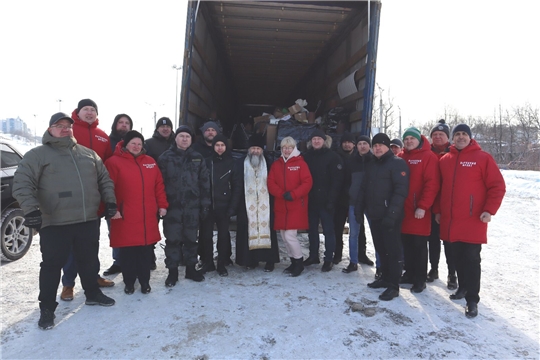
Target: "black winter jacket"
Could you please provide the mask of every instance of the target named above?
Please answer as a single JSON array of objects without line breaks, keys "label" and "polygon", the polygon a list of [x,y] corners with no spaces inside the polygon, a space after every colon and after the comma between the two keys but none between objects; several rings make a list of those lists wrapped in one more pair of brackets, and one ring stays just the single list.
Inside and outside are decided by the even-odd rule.
[{"label": "black winter jacket", "polygon": [[313,185],[309,195],[309,207],[324,208],[334,209],[337,204],[339,192],[343,182],[343,164],[342,160],[338,154],[328,148],[323,148],[318,150],[312,149],[308,150],[304,155],[304,159],[308,166],[312,176],[313,181]]},{"label": "black winter jacket", "polygon": [[205,162],[202,156],[191,148],[181,150],[175,146],[167,150],[159,157],[158,164],[163,176],[167,198],[170,207],[174,207],[197,212],[201,209],[205,208],[209,209],[211,204],[210,189],[210,179],[208,170]]},{"label": "black winter jacket", "polygon": [[354,153],[352,157],[349,160],[346,165],[346,171],[350,177],[350,185],[348,189],[348,205],[355,206],[357,202],[358,196],[365,174],[366,167],[367,163],[373,159],[373,155],[371,151],[363,155],[358,154],[360,153]]},{"label": "black winter jacket", "polygon": [[339,192],[337,202],[338,206],[347,207],[349,206],[349,190],[351,183],[350,161],[357,152],[355,148],[352,154],[346,153],[340,146],[335,152],[341,157],[343,164],[343,182]]},{"label": "black winter jacket", "polygon": [[229,216],[233,216],[236,212],[240,198],[243,180],[240,176],[236,163],[228,150],[220,156],[215,151],[212,156],[205,159],[210,173],[212,209],[215,211],[220,211],[227,212]]},{"label": "black winter jacket", "polygon": [[201,154],[205,159],[210,157],[214,154],[214,150],[212,145],[207,145],[203,138],[198,138],[192,146],[193,149],[197,152]]},{"label": "black winter jacket", "polygon": [[359,218],[365,213],[368,218],[372,220],[380,220],[387,218],[395,222],[403,218],[404,212],[404,203],[408,195],[409,181],[409,169],[404,160],[395,156],[390,150],[379,158],[373,156],[372,160],[367,163],[364,177],[355,207],[355,216]]},{"label": "black winter jacket", "polygon": [[146,155],[151,156],[157,162],[160,156],[173,145],[175,145],[175,138],[174,133],[170,135],[168,139],[167,139],[160,135],[158,131],[156,130],[151,138],[146,140],[144,144],[144,147],[146,151]]}]

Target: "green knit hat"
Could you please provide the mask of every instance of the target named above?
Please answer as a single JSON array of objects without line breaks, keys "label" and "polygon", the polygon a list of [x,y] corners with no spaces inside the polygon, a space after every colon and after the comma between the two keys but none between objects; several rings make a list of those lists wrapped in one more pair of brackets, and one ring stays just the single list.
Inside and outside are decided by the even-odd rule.
[{"label": "green knit hat", "polygon": [[405,139],[406,136],[412,136],[421,141],[421,134],[420,130],[415,127],[409,127],[411,128],[407,128],[403,134],[402,138]]}]

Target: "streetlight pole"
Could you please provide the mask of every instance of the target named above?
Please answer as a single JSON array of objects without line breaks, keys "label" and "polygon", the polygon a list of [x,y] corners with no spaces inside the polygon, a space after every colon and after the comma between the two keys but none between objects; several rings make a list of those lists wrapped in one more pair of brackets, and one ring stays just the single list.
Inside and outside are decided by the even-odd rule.
[{"label": "streetlight pole", "polygon": [[34,123],[35,127],[34,136],[34,144],[36,147],[37,143],[37,125],[36,114],[32,115],[34,116]]},{"label": "streetlight pole", "polygon": [[383,90],[379,85],[377,82],[377,87],[379,88],[380,94],[380,122],[379,120],[380,127],[379,132],[383,132],[383,100],[382,96]]},{"label": "streetlight pole", "polygon": [[59,112],[61,112],[61,104],[62,100],[60,99],[57,100],[57,101],[59,104]]},{"label": "streetlight pole", "polygon": [[398,106],[399,112],[399,132],[398,137],[401,137],[402,135],[402,129],[401,114],[401,110],[400,106]]},{"label": "streetlight pole", "polygon": [[178,110],[178,71],[182,69],[182,67],[181,66],[173,65],[172,68],[176,70],[176,85],[175,104],[175,129],[177,128],[178,120],[177,114]]}]

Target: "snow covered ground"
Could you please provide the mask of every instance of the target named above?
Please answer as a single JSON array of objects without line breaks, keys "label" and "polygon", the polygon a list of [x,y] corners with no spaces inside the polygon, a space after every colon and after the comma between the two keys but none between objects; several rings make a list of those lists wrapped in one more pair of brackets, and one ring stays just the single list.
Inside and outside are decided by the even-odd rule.
[{"label": "snow covered ground", "polygon": [[[422,293],[413,295],[406,286],[402,288],[399,297],[389,302],[378,301],[379,290],[370,289],[365,285],[373,280],[375,268],[363,265],[356,273],[344,274],[340,271],[348,264],[347,257],[329,273],[321,273],[321,265],[308,267],[300,277],[290,278],[281,273],[289,263],[281,240],[282,261],[271,274],[261,269],[247,270],[236,265],[229,268],[229,277],[221,278],[214,272],[207,274],[205,282],[197,283],[182,278],[175,288],[165,288],[164,283],[167,273],[163,263],[164,251],[157,247],[158,269],[152,273],[150,294],[142,295],[137,283],[135,295],[124,295],[121,275],[109,277],[118,284],[103,291],[117,301],[115,306],[108,308],[84,305],[84,296],[78,279],[74,301],[60,303],[56,311],[56,327],[48,332],[38,329],[38,277],[40,258],[39,237],[35,238],[31,249],[25,257],[14,263],[2,263],[0,293],[1,319],[1,359],[26,358],[60,359],[81,358],[179,358],[202,359],[237,358],[246,359],[322,358],[331,359],[368,358],[539,358],[540,293],[539,288],[540,172],[503,171],[507,186],[507,194],[498,213],[489,225],[488,243],[482,250],[482,286],[478,317],[470,320],[464,316],[465,300],[451,301],[448,297],[444,257],[441,253],[440,277]],[[111,264],[111,252],[108,246],[106,223],[102,223],[100,254],[102,272]],[[307,234],[301,234],[305,256],[308,252]],[[374,260],[374,250],[368,234],[368,255]]]}]

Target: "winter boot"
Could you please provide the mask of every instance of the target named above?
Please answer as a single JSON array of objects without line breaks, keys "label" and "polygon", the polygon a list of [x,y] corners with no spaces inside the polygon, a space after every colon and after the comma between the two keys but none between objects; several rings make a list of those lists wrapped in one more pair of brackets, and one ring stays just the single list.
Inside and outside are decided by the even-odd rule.
[{"label": "winter boot", "polygon": [[478,310],[477,303],[472,301],[467,303],[465,314],[467,318],[473,318],[477,316],[478,314]]},{"label": "winter boot", "polygon": [[221,261],[218,260],[217,267],[217,271],[219,276],[224,277],[228,276],[228,272],[225,266],[225,262]]},{"label": "winter boot", "polygon": [[295,265],[294,259],[295,261],[295,259],[291,257],[290,260],[291,260],[291,264],[286,268],[284,269],[283,273],[286,274],[291,274],[292,271]]},{"label": "winter boot", "polygon": [[169,268],[169,274],[166,279],[165,282],[166,287],[174,287],[176,284],[178,280],[178,268],[174,267],[176,268]]},{"label": "winter boot", "polygon": [[359,255],[359,263],[365,264],[369,266],[373,266],[374,264],[374,262],[368,258],[366,254],[364,253]]},{"label": "winter boot", "polygon": [[437,279],[439,278],[438,270],[432,268],[429,272],[427,276],[427,282],[432,282]]},{"label": "winter boot", "polygon": [[195,264],[191,265],[187,265],[186,268],[185,277],[186,279],[190,279],[197,282],[201,282],[205,280],[205,278],[201,272],[196,270],[195,268]]},{"label": "winter boot", "polygon": [[448,275],[447,282],[447,288],[451,290],[455,290],[458,288],[457,279],[456,275]]},{"label": "winter boot", "polygon": [[42,309],[41,312],[40,318],[38,322],[38,327],[43,330],[48,330],[53,328],[55,324],[54,325],[55,314],[54,316],[54,311],[47,309]]},{"label": "winter boot", "polygon": [[358,270],[358,265],[354,263],[351,262],[347,267],[347,268],[342,269],[342,272],[345,273],[350,273],[354,272]]},{"label": "winter boot", "polygon": [[465,298],[465,297],[467,293],[466,289],[459,287],[456,293],[452,294],[449,296],[451,300],[459,300]]},{"label": "winter boot", "polygon": [[295,259],[291,258],[293,265],[293,267],[290,273],[291,278],[292,277],[296,277],[298,276],[302,273],[304,269],[303,258]]}]

